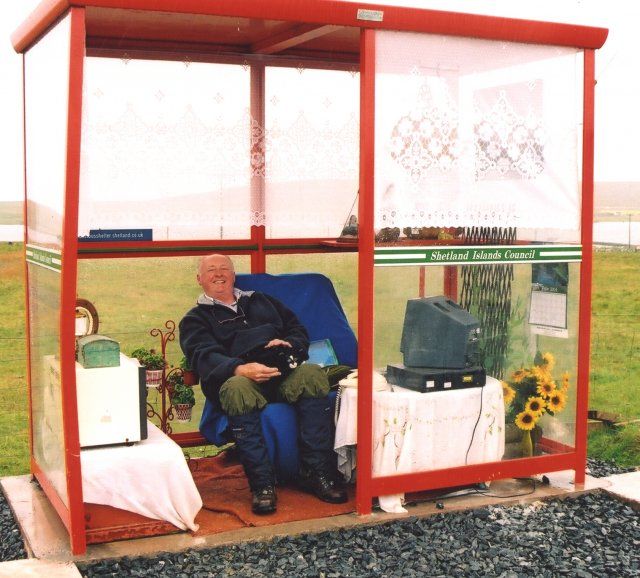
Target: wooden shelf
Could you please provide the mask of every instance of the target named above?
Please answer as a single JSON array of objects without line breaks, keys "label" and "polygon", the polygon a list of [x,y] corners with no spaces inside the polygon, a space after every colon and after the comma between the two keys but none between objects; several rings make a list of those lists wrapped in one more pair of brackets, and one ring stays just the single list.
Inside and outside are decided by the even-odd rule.
[{"label": "wooden shelf", "polygon": [[[440,246],[463,245],[466,243],[461,239],[411,239],[403,238],[396,241],[386,242],[376,242],[375,247],[391,247],[396,246],[400,247],[407,246]],[[357,249],[359,245],[357,239],[342,240],[341,239],[323,241],[321,244],[328,247],[349,250]]]}]

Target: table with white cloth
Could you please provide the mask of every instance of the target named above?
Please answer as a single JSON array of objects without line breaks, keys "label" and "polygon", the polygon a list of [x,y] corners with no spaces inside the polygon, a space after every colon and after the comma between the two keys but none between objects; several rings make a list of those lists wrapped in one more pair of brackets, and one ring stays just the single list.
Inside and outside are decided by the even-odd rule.
[{"label": "table with white cloth", "polygon": [[[425,393],[421,393],[393,386],[393,391],[377,391],[373,393],[373,477],[448,468],[500,460],[504,453],[505,418],[502,385],[498,379],[487,377],[486,386]],[[338,454],[338,467],[347,480],[351,479],[355,465],[355,445],[357,441],[357,388],[349,387],[342,390],[336,428],[335,449]],[[380,507],[387,512],[406,512],[402,505],[403,494],[379,497]]]},{"label": "table with white cloth", "polygon": [[148,422],[148,438],[134,444],[81,449],[82,486],[84,502],[106,505],[137,513],[149,518],[168,521],[180,529],[196,531],[198,527],[194,520],[202,505],[202,500],[180,447],[152,423]]}]

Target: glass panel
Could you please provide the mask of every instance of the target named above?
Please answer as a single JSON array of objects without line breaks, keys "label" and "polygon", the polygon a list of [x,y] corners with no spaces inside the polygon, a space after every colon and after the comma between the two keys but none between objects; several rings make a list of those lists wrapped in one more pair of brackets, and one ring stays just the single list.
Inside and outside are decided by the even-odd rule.
[{"label": "glass panel", "polygon": [[358,259],[357,253],[332,253],[330,254],[274,255],[267,256],[267,271],[271,274],[300,273],[310,272],[323,274],[331,280],[350,325],[357,336],[357,311]]},{"label": "glass panel", "polygon": [[[393,393],[379,392],[374,394],[375,424],[374,429],[374,475],[383,475],[399,472],[422,471],[522,457],[522,436],[531,436],[533,454],[540,455],[571,450],[574,445],[575,427],[579,285],[580,264],[555,263],[550,265],[503,265],[426,267],[425,280],[421,282],[420,267],[376,267],[375,272],[375,368],[393,388]],[[465,295],[459,294],[452,300],[446,299],[440,280],[446,267],[462,278],[466,269],[476,269],[485,279]],[[423,298],[419,298],[421,285],[425,288]],[[480,388],[485,372],[487,384]],[[505,277],[511,281],[505,290]]]},{"label": "glass panel", "polygon": [[447,228],[480,226],[495,227],[517,227],[520,240],[579,242],[580,197],[579,174],[582,107],[582,54],[573,49],[397,32],[376,33],[376,163],[375,167],[376,229],[397,227],[400,235],[427,233],[429,228]]},{"label": "glass panel", "polygon": [[59,327],[61,288],[60,262],[65,184],[70,35],[70,17],[67,16],[25,54],[26,147],[27,199],[27,248],[29,296],[30,359],[33,453],[36,461],[64,503],[68,505],[62,412],[62,398],[59,365],[60,340]]},{"label": "glass panel", "polygon": [[206,63],[95,58],[85,60],[79,227],[79,235],[88,235],[98,229],[152,229],[153,240],[249,238],[251,221],[250,190],[251,171],[250,158],[251,121],[249,112],[250,74],[248,66]]},{"label": "glass panel", "polygon": [[575,426],[580,247],[560,243],[580,243],[580,128],[582,108],[582,55],[571,49],[406,33],[378,32],[376,36],[375,253],[374,366],[394,390],[374,393],[374,475],[433,470],[523,456],[523,439],[531,442],[531,454],[569,451],[574,444]]},{"label": "glass panel", "polygon": [[[150,331],[155,328],[166,331],[165,322],[172,319],[176,325],[175,340],[167,344],[167,360],[170,366],[177,367],[182,357],[177,326],[184,315],[194,304],[202,291],[196,280],[199,257],[166,257],[162,258],[138,258],[82,260],[78,262],[78,297],[87,299],[96,307],[99,317],[99,333],[110,337],[119,342],[121,351],[128,356],[135,349],[141,347],[161,351],[160,338],[151,336]],[[174,433],[184,431],[197,431],[204,400],[200,387],[195,387],[196,401],[190,423],[182,424],[174,420],[171,424]],[[242,273],[250,272],[250,258],[246,256],[232,256],[236,271]],[[148,400],[156,409],[160,407],[160,397],[155,389],[149,389]]]},{"label": "glass panel", "polygon": [[359,164],[359,72],[282,68],[267,68],[265,93],[266,143],[266,174],[265,179],[267,236],[273,238],[338,237],[351,215],[357,216],[357,201]]}]

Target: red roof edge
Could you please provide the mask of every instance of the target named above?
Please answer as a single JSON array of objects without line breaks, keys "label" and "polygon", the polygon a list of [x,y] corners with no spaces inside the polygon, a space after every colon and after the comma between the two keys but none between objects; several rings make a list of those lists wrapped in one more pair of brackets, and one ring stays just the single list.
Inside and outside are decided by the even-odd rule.
[{"label": "red roof edge", "polygon": [[[421,32],[487,39],[591,49],[598,49],[604,44],[609,31],[604,28],[452,12],[371,4],[359,4],[334,0],[292,0],[285,2],[280,0],[128,0],[44,0],[10,37],[16,52],[23,52],[43,34],[70,6],[79,6],[218,15],[275,20],[283,20]],[[358,12],[384,13],[383,22],[358,18]]]}]

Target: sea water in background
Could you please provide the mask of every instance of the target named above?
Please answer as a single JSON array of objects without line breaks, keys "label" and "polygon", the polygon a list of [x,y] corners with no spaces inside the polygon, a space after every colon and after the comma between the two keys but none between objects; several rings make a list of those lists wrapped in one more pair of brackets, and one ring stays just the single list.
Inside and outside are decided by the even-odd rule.
[{"label": "sea water in background", "polygon": [[606,244],[632,246],[640,246],[640,220],[630,220],[624,221],[598,222],[594,223],[593,239],[595,243]]},{"label": "sea water in background", "polygon": [[22,242],[24,237],[23,236],[23,225],[0,225],[0,242]]}]

